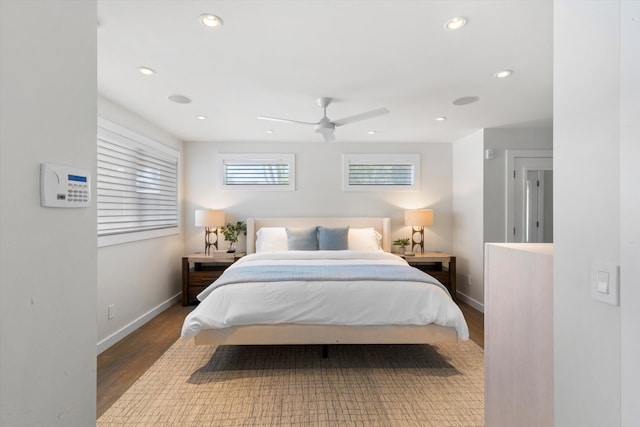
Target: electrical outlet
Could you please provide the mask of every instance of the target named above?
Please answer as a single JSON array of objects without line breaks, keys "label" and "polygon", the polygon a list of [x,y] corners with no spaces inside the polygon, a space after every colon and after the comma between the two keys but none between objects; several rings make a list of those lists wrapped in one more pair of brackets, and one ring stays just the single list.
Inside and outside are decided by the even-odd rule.
[{"label": "electrical outlet", "polygon": [[115,306],[116,305],[112,304],[107,307],[107,315],[109,320],[114,318],[115,316]]}]

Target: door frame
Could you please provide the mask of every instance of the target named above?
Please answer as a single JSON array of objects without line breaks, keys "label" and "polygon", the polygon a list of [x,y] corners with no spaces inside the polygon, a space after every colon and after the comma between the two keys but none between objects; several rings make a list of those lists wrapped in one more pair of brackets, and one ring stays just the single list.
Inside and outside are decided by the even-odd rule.
[{"label": "door frame", "polygon": [[553,150],[505,150],[505,216],[506,220],[505,224],[504,237],[504,242],[513,242],[513,236],[512,231],[515,225],[514,210],[512,207],[515,199],[515,182],[514,178],[515,168],[515,163],[517,158],[553,158]]}]

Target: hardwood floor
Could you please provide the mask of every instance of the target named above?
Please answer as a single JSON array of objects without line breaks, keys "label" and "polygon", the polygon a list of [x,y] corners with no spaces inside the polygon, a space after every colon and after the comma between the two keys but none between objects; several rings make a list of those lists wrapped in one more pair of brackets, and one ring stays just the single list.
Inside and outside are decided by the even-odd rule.
[{"label": "hardwood floor", "polygon": [[[98,356],[97,361],[97,417],[101,416],[145,371],[155,363],[160,357],[180,336],[180,331],[184,318],[194,307],[177,304],[171,307],[131,334]],[[459,303],[461,309],[469,327],[471,340],[484,348],[484,315],[465,303]]]},{"label": "hardwood floor", "polygon": [[103,414],[148,368],[152,366],[169,347],[179,338],[183,320],[186,316],[195,306],[184,307],[177,303],[102,353],[97,358],[97,417]]},{"label": "hardwood floor", "polygon": [[478,311],[467,304],[459,301],[458,304],[461,309],[469,327],[470,339],[484,349],[484,314]]}]

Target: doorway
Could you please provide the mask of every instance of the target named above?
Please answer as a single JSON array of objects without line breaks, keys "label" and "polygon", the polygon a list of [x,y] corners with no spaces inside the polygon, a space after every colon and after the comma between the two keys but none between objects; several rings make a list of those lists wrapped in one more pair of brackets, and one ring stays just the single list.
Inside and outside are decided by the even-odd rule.
[{"label": "doorway", "polygon": [[553,243],[553,162],[551,150],[514,150],[506,152],[507,165],[506,170],[506,215],[505,242],[540,243]]}]

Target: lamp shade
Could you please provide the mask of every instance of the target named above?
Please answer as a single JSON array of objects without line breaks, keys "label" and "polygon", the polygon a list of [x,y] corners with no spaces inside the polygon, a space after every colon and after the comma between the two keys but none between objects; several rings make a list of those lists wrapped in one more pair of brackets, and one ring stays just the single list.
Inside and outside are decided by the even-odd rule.
[{"label": "lamp shade", "polygon": [[433,221],[434,217],[432,209],[422,209],[418,210],[404,210],[404,224],[408,226],[429,226],[433,225]]},{"label": "lamp shade", "polygon": [[225,215],[224,211],[220,210],[195,210],[195,226],[200,227],[202,226],[207,227],[212,227],[223,226],[225,223]]}]

